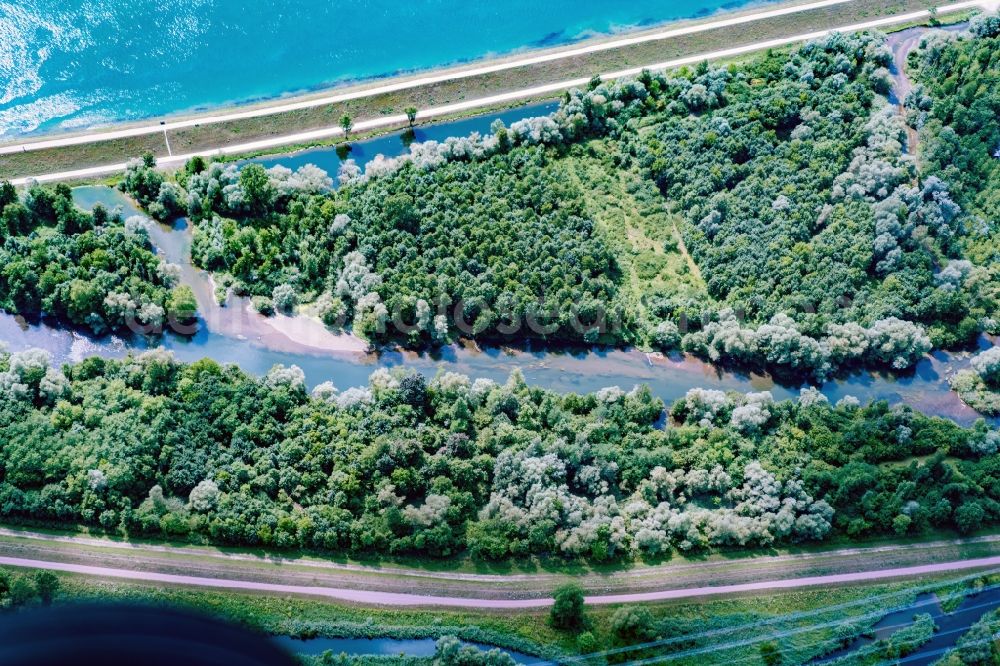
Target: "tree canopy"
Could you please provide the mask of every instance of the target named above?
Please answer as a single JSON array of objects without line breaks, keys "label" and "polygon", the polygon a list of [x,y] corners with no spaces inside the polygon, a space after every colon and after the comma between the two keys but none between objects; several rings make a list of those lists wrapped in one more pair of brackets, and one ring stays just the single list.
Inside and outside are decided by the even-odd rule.
[{"label": "tree canopy", "polygon": [[89,214],[74,206],[70,189],[63,184],[53,188],[31,187],[20,198],[13,189],[0,188],[0,274],[0,309],[30,317],[45,314],[98,333],[128,329],[140,332],[158,332],[171,317],[182,323],[193,318],[196,305],[189,288],[178,284],[177,268],[162,261],[151,248],[143,217],[124,219],[98,206]]},{"label": "tree canopy", "polygon": [[671,407],[668,427],[661,427],[665,406],[643,386],[626,391],[613,386],[590,395],[560,394],[529,386],[515,373],[505,385],[446,372],[429,380],[406,371],[376,371],[367,386],[338,390],[327,382],[308,395],[301,369],[278,366],[260,379],[208,360],[182,365],[161,349],[120,360],[93,358],[57,369],[37,350],[0,355],[0,513],[5,519],[102,528],[113,534],[161,535],[226,544],[364,553],[448,556],[463,552],[489,561],[536,555],[601,561],[661,557],[670,552],[823,540],[835,535],[917,534],[930,529],[976,530],[1000,519],[997,455],[1000,435],[980,424],[970,429],[885,403],[831,405],[816,391],[804,391],[799,401],[778,403],[768,393],[734,394],[695,389]]}]

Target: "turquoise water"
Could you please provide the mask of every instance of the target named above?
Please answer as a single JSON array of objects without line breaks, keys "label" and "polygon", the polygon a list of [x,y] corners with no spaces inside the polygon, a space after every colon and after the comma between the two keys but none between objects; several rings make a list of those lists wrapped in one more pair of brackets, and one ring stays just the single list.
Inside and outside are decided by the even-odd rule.
[{"label": "turquoise water", "polygon": [[295,93],[353,79],[383,76],[528,48],[569,42],[597,33],[615,32],[745,5],[754,0],[544,0],[508,0],[502,3],[479,0],[295,0],[114,0],[0,0],[0,140],[27,133],[77,129]]}]

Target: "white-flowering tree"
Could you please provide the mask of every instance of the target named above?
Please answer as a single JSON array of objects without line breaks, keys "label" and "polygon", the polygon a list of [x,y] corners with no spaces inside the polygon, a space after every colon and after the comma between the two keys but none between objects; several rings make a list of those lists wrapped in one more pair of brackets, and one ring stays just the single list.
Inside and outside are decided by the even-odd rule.
[{"label": "white-flowering tree", "polygon": [[447,495],[429,494],[425,499],[423,504],[419,506],[408,505],[403,510],[403,516],[405,520],[415,526],[422,527],[429,527],[446,522],[451,503],[450,499]]},{"label": "white-flowering tree", "polygon": [[869,356],[873,361],[885,364],[897,369],[904,369],[912,366],[933,347],[923,328],[916,324],[893,317],[875,321],[868,332],[869,338]]},{"label": "white-flowering tree", "polygon": [[87,475],[87,483],[89,488],[93,491],[100,491],[105,489],[108,483],[106,475],[101,469],[89,469]]},{"label": "white-flowering tree", "polygon": [[210,511],[216,507],[221,493],[216,483],[209,478],[198,483],[191,491],[189,495],[189,505],[195,511],[203,513]]},{"label": "white-flowering tree", "polygon": [[842,324],[830,324],[827,329],[826,336],[821,342],[832,365],[836,367],[846,363],[855,362],[863,359],[868,352],[870,341],[869,333],[862,325],[852,322]]},{"label": "white-flowering tree", "polygon": [[320,194],[330,191],[333,185],[332,178],[323,170],[312,164],[307,164],[294,171],[278,164],[268,169],[267,175],[271,185],[277,195],[278,200],[282,201],[298,194]]},{"label": "white-flowering tree", "polygon": [[969,24],[969,32],[977,38],[991,38],[1000,36],[1000,14],[993,12],[985,12],[977,15],[972,18]]},{"label": "white-flowering tree", "polygon": [[312,390],[310,395],[314,399],[326,402],[334,402],[338,393],[338,390],[332,382],[327,381],[319,384]]},{"label": "white-flowering tree", "polygon": [[681,341],[681,335],[678,327],[673,321],[662,321],[655,327],[652,337],[652,341],[655,347],[663,351],[667,351],[679,348]]},{"label": "white-flowering tree", "polygon": [[54,403],[70,394],[71,391],[70,382],[61,370],[49,367],[46,371],[44,375],[39,382],[38,391],[39,397],[49,403]]},{"label": "white-flowering tree", "polygon": [[347,187],[361,182],[363,178],[363,174],[362,170],[353,159],[347,159],[342,162],[338,170],[338,181],[341,186]]},{"label": "white-flowering tree", "polygon": [[331,237],[337,236],[344,232],[351,223],[351,218],[346,214],[336,214],[331,224],[329,232]]},{"label": "white-flowering tree", "polygon": [[181,267],[177,264],[161,261],[157,267],[157,275],[164,285],[171,288],[179,284],[181,275]]},{"label": "white-flowering tree", "polygon": [[339,409],[351,409],[357,407],[371,404],[373,401],[373,397],[372,393],[369,389],[365,388],[352,387],[345,390],[336,397],[336,402]]},{"label": "white-flowering tree", "polygon": [[268,371],[264,378],[264,382],[267,386],[274,387],[286,387],[292,390],[305,390],[305,375],[303,370],[295,364],[287,367],[281,364],[277,364]]},{"label": "white-flowering tree", "polygon": [[732,411],[729,423],[737,430],[746,434],[758,433],[771,418],[771,407],[774,403],[772,394],[767,391],[755,393],[749,393],[744,396],[743,403],[735,407]]},{"label": "white-flowering tree", "polygon": [[356,304],[369,294],[375,292],[382,284],[381,277],[371,270],[365,257],[359,252],[353,251],[343,257],[343,266],[336,283],[336,295],[348,298]]},{"label": "white-flowering tree", "polygon": [[280,284],[273,288],[271,297],[274,308],[282,312],[289,312],[293,310],[298,302],[298,296],[293,286],[289,284]]},{"label": "white-flowering tree", "polygon": [[1000,387],[1000,347],[994,346],[978,354],[971,359],[970,366],[988,385]]},{"label": "white-flowering tree", "polygon": [[829,404],[829,399],[815,387],[809,387],[801,388],[797,403],[802,407],[821,406],[825,406]]}]

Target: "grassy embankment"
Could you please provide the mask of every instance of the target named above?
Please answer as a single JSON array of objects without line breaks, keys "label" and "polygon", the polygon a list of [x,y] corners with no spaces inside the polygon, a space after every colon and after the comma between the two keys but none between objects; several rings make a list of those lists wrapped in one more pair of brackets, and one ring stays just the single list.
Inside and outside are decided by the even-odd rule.
[{"label": "grassy embankment", "polygon": [[[580,653],[579,634],[557,630],[548,623],[546,611],[508,613],[491,611],[469,612],[352,607],[326,601],[165,587],[60,574],[61,588],[56,603],[95,602],[159,604],[199,611],[273,635],[352,637],[384,637],[409,638],[451,635],[548,657]],[[836,622],[853,616],[856,629],[863,632],[892,607],[912,603],[915,589],[930,580],[879,585],[787,591],[773,594],[643,605],[650,615],[647,619],[660,639],[678,639],[663,648],[628,652],[617,657],[621,661],[680,651],[706,650],[700,654],[670,661],[679,664],[758,663],[760,642],[778,632],[782,636],[775,641],[787,663],[800,663],[829,649],[837,631]],[[593,607],[587,608],[588,630],[593,637],[592,648],[606,649],[619,645],[611,626],[616,607]]]},{"label": "grassy embankment", "polygon": [[[227,145],[336,125],[343,113],[361,119],[401,113],[407,106],[426,108],[520,89],[546,83],[668,60],[688,55],[722,49],[931,7],[938,3],[931,0],[855,0],[849,3],[725,28],[575,57],[376,96],[286,113],[182,129],[168,132],[171,148],[175,154],[204,151]],[[160,156],[167,153],[162,134],[0,156],[0,179],[75,169],[121,161],[149,150]],[[357,89],[382,85],[383,81],[369,82]],[[470,115],[489,109],[481,109],[458,115]]]}]

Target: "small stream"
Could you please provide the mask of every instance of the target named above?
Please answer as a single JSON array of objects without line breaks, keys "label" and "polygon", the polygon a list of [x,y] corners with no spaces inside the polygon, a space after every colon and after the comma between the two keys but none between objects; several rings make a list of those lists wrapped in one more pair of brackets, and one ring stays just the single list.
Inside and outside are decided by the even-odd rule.
[{"label": "small stream", "polygon": [[[400,131],[362,141],[351,142],[351,149],[347,157],[362,167],[379,154],[389,158],[396,157],[408,151],[409,142],[443,141],[449,138],[467,136],[473,133],[488,134],[492,123],[499,119],[508,126],[514,122],[530,117],[549,115],[558,109],[559,103],[554,101],[523,106],[500,112],[414,127],[412,136],[407,142],[404,132]],[[307,164],[312,164],[322,169],[335,179],[342,162],[335,147],[321,147],[280,155],[270,155],[251,159],[267,168],[279,165],[295,170]]]}]

